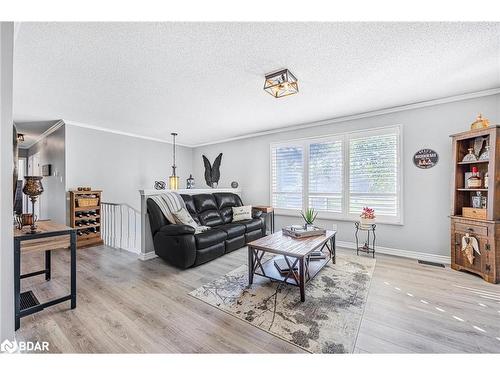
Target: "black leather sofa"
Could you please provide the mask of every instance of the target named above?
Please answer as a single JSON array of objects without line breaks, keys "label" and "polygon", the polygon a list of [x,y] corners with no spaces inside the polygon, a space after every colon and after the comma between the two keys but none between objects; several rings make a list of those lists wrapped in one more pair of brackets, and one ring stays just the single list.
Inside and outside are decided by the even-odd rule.
[{"label": "black leather sofa", "polygon": [[173,265],[183,269],[202,264],[235,250],[245,246],[249,242],[264,236],[265,232],[265,224],[260,211],[254,211],[251,219],[236,222],[232,222],[232,207],[243,205],[240,197],[232,193],[212,193],[214,194],[181,195],[186,204],[187,209],[193,218],[198,224],[211,227],[211,229],[195,235],[195,230],[192,226],[169,223],[156,203],[151,199],[147,199],[147,206],[154,245],[155,253],[160,257]]}]

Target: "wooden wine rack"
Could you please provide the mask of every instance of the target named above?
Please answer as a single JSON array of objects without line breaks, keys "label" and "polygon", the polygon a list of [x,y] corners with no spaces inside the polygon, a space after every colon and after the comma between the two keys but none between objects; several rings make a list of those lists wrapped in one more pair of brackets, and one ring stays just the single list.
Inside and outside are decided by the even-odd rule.
[{"label": "wooden wine rack", "polygon": [[[101,227],[102,228],[101,190],[83,191],[73,190],[69,192],[70,194],[70,227],[78,229],[78,233],[87,232],[77,236],[77,247],[81,248],[103,244]],[[90,206],[79,206],[79,199],[87,197],[88,196],[95,196],[98,204]],[[95,220],[95,223],[89,224],[87,220]],[[94,214],[88,216],[86,215],[91,212]],[[91,232],[93,228],[95,228],[95,232]],[[87,224],[82,222],[87,221]],[[81,223],[84,225],[77,225]],[[80,215],[85,215],[81,217]]]}]

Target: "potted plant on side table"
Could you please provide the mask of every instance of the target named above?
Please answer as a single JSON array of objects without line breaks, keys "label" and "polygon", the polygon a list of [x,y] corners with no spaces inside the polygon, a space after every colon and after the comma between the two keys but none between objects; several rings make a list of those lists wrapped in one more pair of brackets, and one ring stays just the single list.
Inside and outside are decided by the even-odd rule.
[{"label": "potted plant on side table", "polygon": [[375,224],[375,218],[376,218],[374,210],[368,207],[363,207],[362,212],[360,216],[360,222],[361,226],[366,227],[364,228],[369,227],[374,224]]}]

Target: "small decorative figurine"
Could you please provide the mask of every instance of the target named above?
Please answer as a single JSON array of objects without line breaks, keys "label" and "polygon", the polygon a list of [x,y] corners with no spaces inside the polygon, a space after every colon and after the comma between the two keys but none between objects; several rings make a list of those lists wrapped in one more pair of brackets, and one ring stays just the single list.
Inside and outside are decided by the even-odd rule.
[{"label": "small decorative figurine", "polygon": [[481,114],[479,114],[476,119],[471,125],[471,130],[487,128],[489,125],[489,120],[485,118],[483,118]]},{"label": "small decorative figurine", "polygon": [[155,181],[154,186],[155,189],[158,190],[165,190],[166,184],[164,181]]},{"label": "small decorative figurine", "polygon": [[189,189],[193,189],[195,185],[195,181],[191,173],[189,177],[186,181],[186,188]]},{"label": "small decorative figurine", "polygon": [[464,158],[461,160],[464,162],[468,162],[477,161],[477,158],[475,154],[474,155],[474,150],[473,148],[469,148],[468,150],[468,154],[466,154]]}]

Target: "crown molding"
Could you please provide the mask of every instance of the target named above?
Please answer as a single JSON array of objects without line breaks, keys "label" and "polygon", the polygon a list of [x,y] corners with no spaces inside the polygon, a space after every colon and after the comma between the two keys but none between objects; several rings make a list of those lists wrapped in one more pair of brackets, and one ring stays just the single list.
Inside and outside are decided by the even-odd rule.
[{"label": "crown molding", "polygon": [[62,126],[66,123],[62,120],[60,120],[57,122],[49,128],[43,133],[34,140],[33,142],[20,145],[19,148],[22,149],[28,149],[32,147],[60,128]]},{"label": "crown molding", "polygon": [[500,94],[500,88],[496,88],[487,90],[430,100],[399,106],[386,108],[378,110],[366,112],[323,120],[278,128],[266,131],[252,133],[210,142],[201,143],[190,146],[194,148],[228,142],[267,135],[284,132],[327,125],[342,122],[378,116],[403,111],[421,108],[471,99],[499,94]]},{"label": "crown molding", "polygon": [[[135,133],[124,132],[122,131],[110,129],[99,126],[84,123],[70,120],[64,120],[65,124],[67,125],[84,128],[105,132],[119,135],[142,139],[152,141],[158,142],[162,143],[173,144],[173,142],[169,140],[156,138],[142,135]],[[176,146],[189,147],[191,148],[195,146],[176,142]]]},{"label": "crown molding", "polygon": [[[191,148],[195,148],[234,141],[296,130],[310,128],[354,120],[371,117],[409,110],[423,108],[443,104],[489,96],[500,94],[500,87],[497,88],[447,97],[418,102],[400,106],[385,108],[377,110],[323,120],[282,127],[266,131],[251,133],[239,136],[221,139],[216,141],[193,144],[175,143],[179,146]],[[70,120],[64,120],[65,124],[99,131],[163,143],[172,144],[172,141],[166,139],[156,138],[139,134],[110,129],[99,126],[84,123]]]}]

